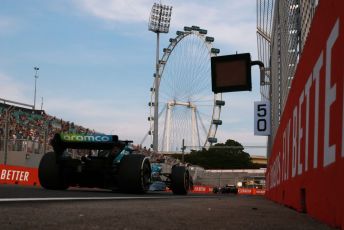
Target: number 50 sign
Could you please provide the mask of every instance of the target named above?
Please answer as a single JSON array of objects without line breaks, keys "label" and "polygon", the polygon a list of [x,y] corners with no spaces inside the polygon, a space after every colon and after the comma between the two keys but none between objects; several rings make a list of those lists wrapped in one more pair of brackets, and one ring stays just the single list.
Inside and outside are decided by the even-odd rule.
[{"label": "number 50 sign", "polygon": [[254,133],[255,135],[268,136],[271,134],[270,131],[270,103],[266,101],[257,101],[259,102],[254,102]]}]

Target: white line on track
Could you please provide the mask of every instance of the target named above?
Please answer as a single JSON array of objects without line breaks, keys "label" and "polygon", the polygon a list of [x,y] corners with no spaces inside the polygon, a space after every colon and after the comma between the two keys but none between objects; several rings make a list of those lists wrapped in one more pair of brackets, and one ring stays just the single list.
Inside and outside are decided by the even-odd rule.
[{"label": "white line on track", "polygon": [[0,202],[16,202],[35,201],[71,201],[76,200],[74,201],[83,200],[130,200],[149,199],[167,199],[167,197],[51,197],[49,198],[0,198]]},{"label": "white line on track", "polygon": [[138,196],[136,197],[60,197],[40,198],[0,198],[0,203],[3,202],[21,202],[34,201],[32,202],[39,201],[69,201],[98,200],[135,200],[154,199],[165,199],[186,198],[203,198],[207,196],[169,196],[171,197],[163,196],[153,196],[155,197],[147,196]]}]

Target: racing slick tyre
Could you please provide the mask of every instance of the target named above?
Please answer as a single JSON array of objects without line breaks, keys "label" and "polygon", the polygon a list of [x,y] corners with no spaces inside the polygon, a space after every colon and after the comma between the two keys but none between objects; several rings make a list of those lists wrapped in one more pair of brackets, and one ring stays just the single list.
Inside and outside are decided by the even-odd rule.
[{"label": "racing slick tyre", "polygon": [[185,166],[177,166],[177,165],[172,167],[171,178],[171,187],[173,194],[180,195],[186,195],[188,192],[190,188],[190,179],[189,172]]},{"label": "racing slick tyre", "polygon": [[59,190],[64,190],[68,188],[68,184],[65,182],[63,174],[60,167],[56,162],[56,156],[54,152],[47,152],[42,158],[39,165],[38,174],[39,180],[42,187],[46,189]]},{"label": "racing slick tyre", "polygon": [[144,193],[148,190],[151,183],[151,168],[150,163],[148,158],[143,155],[135,154],[131,154],[123,157],[120,164],[119,171],[119,176],[118,181],[119,189],[124,192],[131,193]]}]

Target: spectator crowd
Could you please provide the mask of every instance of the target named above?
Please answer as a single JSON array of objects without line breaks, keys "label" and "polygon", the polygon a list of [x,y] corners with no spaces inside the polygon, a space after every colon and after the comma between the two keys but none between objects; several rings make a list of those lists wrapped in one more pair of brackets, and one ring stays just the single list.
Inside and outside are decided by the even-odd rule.
[{"label": "spectator crowd", "polygon": [[23,141],[29,141],[33,143],[37,146],[43,146],[45,140],[48,144],[49,142],[56,132],[80,133],[91,134],[96,132],[94,130],[90,130],[81,126],[74,124],[73,122],[65,121],[59,118],[46,114],[44,110],[34,110],[26,108],[14,106],[2,103],[0,103],[0,149],[2,149],[3,145],[2,143],[5,138],[6,121],[8,123],[7,127],[8,131],[8,139],[11,144],[7,145],[12,149],[9,150],[19,150],[22,146]]},{"label": "spectator crowd", "polygon": [[[75,124],[73,122],[65,121],[64,120],[48,114],[43,110],[36,110],[0,103],[0,151],[4,151],[5,127],[6,122],[8,122],[8,151],[22,151],[38,153],[43,153],[44,147],[43,149],[44,144],[47,152],[51,150],[51,146],[49,144],[55,133],[59,132],[70,133],[74,133],[95,134],[95,131]],[[140,145],[133,145],[134,151],[149,157],[152,162],[157,162],[174,165],[179,160],[156,153],[149,148],[143,147]],[[83,151],[76,150],[78,155],[82,153]]]}]

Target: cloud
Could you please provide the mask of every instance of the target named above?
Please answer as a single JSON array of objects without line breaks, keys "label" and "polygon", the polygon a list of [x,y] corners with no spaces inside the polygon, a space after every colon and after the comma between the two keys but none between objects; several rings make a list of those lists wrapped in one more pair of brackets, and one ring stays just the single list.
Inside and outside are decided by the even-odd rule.
[{"label": "cloud", "polygon": [[[142,107],[143,111],[140,111],[141,108],[125,106],[125,105],[115,101],[109,100],[78,99],[77,101],[71,101],[71,100],[66,93],[67,96],[59,95],[59,97],[51,96],[44,97],[44,105],[43,109],[49,114],[63,120],[73,122],[78,125],[108,134],[112,133],[118,135],[123,140],[132,140],[136,143],[140,143],[146,132],[148,132],[149,126],[145,115],[148,114],[146,107]],[[0,98],[3,99],[20,102],[20,103],[33,104],[33,93],[32,96],[32,100],[28,101],[28,95],[31,95],[32,88],[18,81],[14,80],[14,77],[0,72]]]},{"label": "cloud", "polygon": [[68,97],[60,97],[58,98],[50,98],[46,99],[47,105],[44,109],[50,114],[55,116],[64,120],[75,122],[77,125],[81,125],[87,128],[94,129],[94,130],[108,134],[114,134],[118,135],[120,139],[124,140],[125,139],[132,140],[136,143],[140,143],[146,132],[148,132],[148,122],[142,114],[147,111],[140,112],[138,108],[132,107],[126,107],[120,106],[109,100],[105,100],[99,101],[100,100],[81,99],[72,103]]},{"label": "cloud", "polygon": [[147,19],[148,15],[147,15],[150,10],[151,5],[151,1],[147,0],[139,0],[141,1],[133,0],[101,0],[103,1],[95,0],[86,0],[88,1],[80,0],[75,0],[75,5],[85,12],[102,19],[107,20],[118,22],[128,23],[137,22],[141,22]]},{"label": "cloud", "polygon": [[0,20],[0,28],[1,30],[10,28],[11,26],[12,28],[13,21],[7,18],[1,17]]},{"label": "cloud", "polygon": [[18,21],[12,18],[3,16],[0,16],[0,35],[10,34],[17,30],[19,25]]},{"label": "cloud", "polygon": [[[144,114],[148,114],[145,108],[129,107],[110,100],[104,100],[80,99],[72,103],[70,98],[62,96],[56,97],[46,97],[44,103],[44,108],[49,114],[67,121],[71,121],[79,125],[101,132],[109,134],[117,134],[121,140],[133,140],[136,144],[141,142],[150,127]],[[266,137],[254,136],[253,131],[246,131],[251,129],[244,125],[246,117],[233,116],[232,112],[229,116],[224,115],[225,122],[224,127],[220,126],[217,133],[218,142],[224,142],[229,138],[234,139],[245,146],[259,146],[256,148],[246,147],[246,151],[254,155],[265,155],[266,148],[261,148],[266,141]],[[4,74],[0,74],[0,98],[22,102],[27,101],[27,93],[30,89],[26,86],[17,82],[10,77]],[[235,110],[242,104],[233,100],[231,108]],[[149,146],[150,142],[148,137],[144,145]],[[246,105],[242,109],[248,109]],[[229,129],[226,125],[230,125]]]},{"label": "cloud", "polygon": [[[249,0],[232,1],[226,0],[211,1],[201,0],[194,1],[166,0],[163,4],[173,5],[173,9],[170,34],[162,37],[162,40],[167,41],[169,36],[173,37],[172,31],[182,30],[184,26],[198,25],[208,30],[208,35],[215,37],[215,46],[221,49],[221,55],[236,52],[256,52],[256,39],[255,26],[256,22],[255,1]],[[63,119],[68,120],[92,129],[106,133],[118,134],[121,139],[132,139],[138,144],[148,130],[147,114],[148,116],[148,108],[133,108],[129,106],[115,104],[111,101],[83,99],[71,102],[69,98],[59,95],[59,99],[44,95],[44,105],[47,112]],[[125,35],[136,36],[139,40],[142,33],[137,31],[137,26],[147,25],[151,8],[155,0],[73,0],[74,11],[79,17],[80,13],[88,18],[97,19],[106,25],[120,25],[121,30],[115,31]],[[224,121],[224,126],[219,128],[218,139],[222,142],[232,137],[243,144],[262,143],[258,137],[253,136],[253,127],[250,133],[251,128],[249,123],[253,117],[250,113],[254,105],[250,98],[244,97],[239,99],[232,97],[226,103],[221,117]],[[45,59],[64,64],[69,61],[74,65],[80,63],[86,63],[94,58],[93,64],[105,62],[115,62],[113,57],[101,51],[82,52],[83,46],[73,50],[72,61],[60,58],[66,56],[63,51],[53,51],[49,50],[50,56],[42,53]],[[33,101],[33,85],[27,86],[0,72],[0,97],[23,102]],[[6,31],[10,31],[16,28],[17,22],[26,23],[22,21],[18,21],[0,16],[0,35]],[[225,116],[234,112],[235,116]],[[122,56],[121,61],[127,61]],[[43,51],[37,50],[38,54]]]},{"label": "cloud", "polygon": [[[202,1],[192,2],[179,0],[175,1],[170,0],[162,3],[173,6],[171,25],[171,31],[182,30],[184,26],[197,25],[209,30],[209,35],[215,37],[215,41],[227,46],[225,52],[247,52],[256,53],[256,37],[255,28],[256,30],[255,4],[252,0],[230,1],[225,0],[213,2]],[[90,0],[86,1],[80,0],[75,0],[75,4],[78,9],[86,13],[109,22],[130,23],[148,23],[150,11],[154,1],[150,0]],[[130,31],[130,27],[126,30]]]},{"label": "cloud", "polygon": [[30,89],[26,86],[25,85],[14,80],[6,74],[0,73],[0,83],[1,81],[0,88],[0,98],[13,101],[17,101],[23,103],[33,104],[32,102],[28,102],[27,95],[29,93],[27,93]]},{"label": "cloud", "polygon": [[254,51],[256,47],[255,20],[255,11],[255,4],[251,1],[216,1],[216,5],[213,1],[211,5],[193,3],[191,2],[178,2],[174,9],[172,21],[172,25],[176,28],[182,29],[186,25],[190,24],[199,26],[208,30],[209,35],[215,37],[215,42],[219,42],[231,46],[233,52],[237,51],[241,52]]}]

